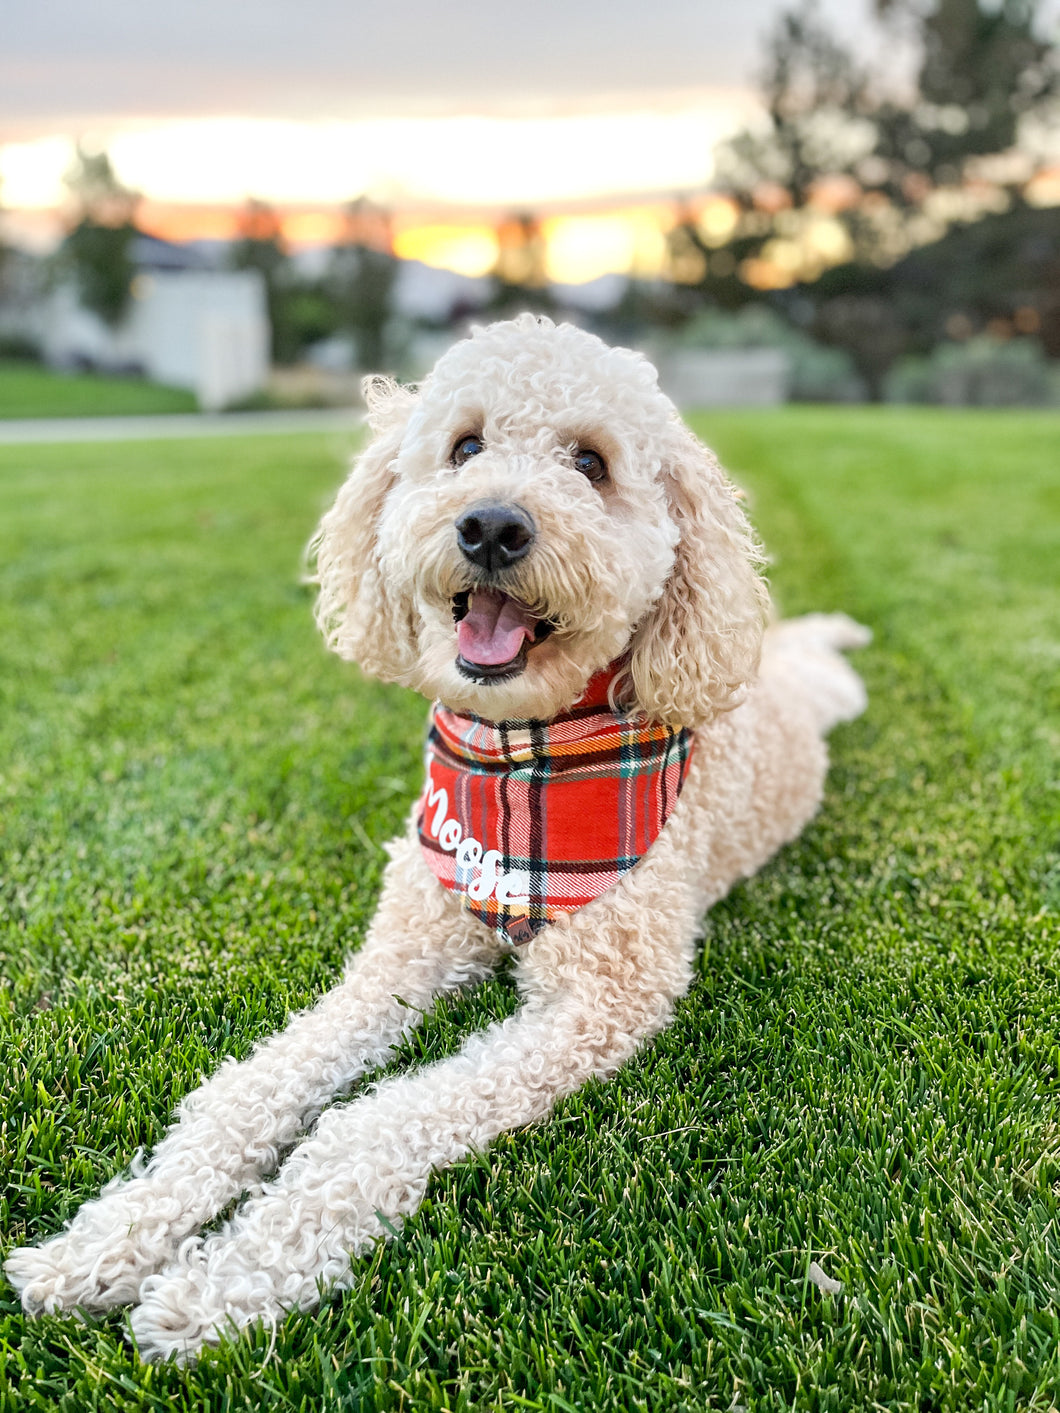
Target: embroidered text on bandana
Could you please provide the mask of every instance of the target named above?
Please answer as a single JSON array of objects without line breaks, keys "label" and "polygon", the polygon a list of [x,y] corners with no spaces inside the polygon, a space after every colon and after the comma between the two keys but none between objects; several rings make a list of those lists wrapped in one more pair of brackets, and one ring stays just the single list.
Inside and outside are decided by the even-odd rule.
[{"label": "embroidered text on bandana", "polygon": [[606,697],[614,674],[608,669],[594,678],[576,707],[548,721],[489,722],[457,714],[437,704],[432,709],[426,755],[427,777],[418,823],[420,842],[430,868],[445,887],[463,896],[464,906],[512,946],[527,943],[560,913],[574,912],[605,892],[635,866],[660,833],[685,781],[692,745],[692,732],[651,723],[611,708]]}]

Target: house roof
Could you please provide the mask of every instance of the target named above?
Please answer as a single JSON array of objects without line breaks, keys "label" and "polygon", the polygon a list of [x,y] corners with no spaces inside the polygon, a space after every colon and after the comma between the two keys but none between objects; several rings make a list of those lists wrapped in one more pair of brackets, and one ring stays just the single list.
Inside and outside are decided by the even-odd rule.
[{"label": "house roof", "polygon": [[169,241],[144,233],[137,233],[132,246],[132,260],[140,271],[204,270],[211,268],[210,262],[202,252],[190,246]]}]

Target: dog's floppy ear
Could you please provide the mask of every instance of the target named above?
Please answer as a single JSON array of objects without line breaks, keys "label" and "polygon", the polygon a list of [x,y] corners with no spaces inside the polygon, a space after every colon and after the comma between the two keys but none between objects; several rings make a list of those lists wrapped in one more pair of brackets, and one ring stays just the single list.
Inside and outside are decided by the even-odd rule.
[{"label": "dog's floppy ear", "polygon": [[417,403],[416,393],[383,376],[365,378],[362,388],[373,438],[356,460],[331,509],[324,516],[308,551],[314,568],[313,579],[319,586],[315,617],[329,647],[344,659],[356,661],[365,671],[386,680],[397,680],[412,666],[417,648],[407,606],[393,600],[381,571],[377,545],[378,522],[386,496],[394,481],[394,464],[410,414]]},{"label": "dog's floppy ear", "polygon": [[739,702],[743,687],[755,676],[769,595],[760,573],[761,552],[734,489],[711,453],[676,418],[662,473],[673,519],[679,533],[674,566],[660,598],[634,635],[628,671],[635,707],[652,718],[677,726],[698,727]]}]

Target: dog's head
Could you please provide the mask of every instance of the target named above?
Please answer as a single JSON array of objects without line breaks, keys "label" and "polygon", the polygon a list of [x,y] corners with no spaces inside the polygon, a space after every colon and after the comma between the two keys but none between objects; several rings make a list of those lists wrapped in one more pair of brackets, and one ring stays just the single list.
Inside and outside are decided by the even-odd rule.
[{"label": "dog's head", "polygon": [[526,315],[476,331],[444,355],[417,393],[379,377],[365,383],[373,440],[359,458],[314,539],[319,596],[317,615],[330,647],[376,676],[410,685],[455,710],[493,720],[550,718],[575,702],[594,673],[617,659],[623,666],[614,691],[619,702],[667,724],[695,726],[732,705],[755,671],[766,599],[755,542],[737,497],[713,456],[685,428],[643,356],[608,346],[577,328]]}]

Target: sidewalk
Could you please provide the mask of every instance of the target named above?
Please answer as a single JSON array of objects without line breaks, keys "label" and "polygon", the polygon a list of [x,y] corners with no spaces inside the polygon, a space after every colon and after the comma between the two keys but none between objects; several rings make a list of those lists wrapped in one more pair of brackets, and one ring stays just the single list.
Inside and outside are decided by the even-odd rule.
[{"label": "sidewalk", "polygon": [[147,416],[0,420],[0,445],[97,441],[102,442],[228,436],[287,434],[306,432],[326,432],[357,433],[363,422],[363,414],[359,409],[344,409],[208,414],[178,414]]}]

